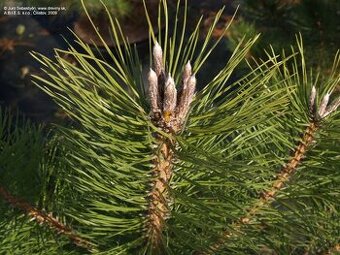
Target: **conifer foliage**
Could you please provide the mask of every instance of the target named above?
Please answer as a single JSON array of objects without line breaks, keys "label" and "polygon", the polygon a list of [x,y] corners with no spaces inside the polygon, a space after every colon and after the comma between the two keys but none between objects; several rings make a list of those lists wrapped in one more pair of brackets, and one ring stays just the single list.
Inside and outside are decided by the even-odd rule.
[{"label": "conifer foliage", "polygon": [[[306,67],[301,37],[297,39],[297,45],[290,54],[270,52],[266,61],[249,63],[249,72],[236,81],[230,81],[236,67],[243,62],[258,37],[241,40],[224,66],[211,81],[198,91],[195,86],[200,83],[197,75],[211,53],[222,38],[212,41],[212,32],[224,10],[218,13],[202,44],[199,44],[201,19],[189,35],[186,23],[188,16],[187,3],[183,8],[178,0],[176,16],[169,20],[167,1],[161,0],[159,7],[159,32],[156,36],[150,23],[150,63],[148,75],[144,78],[137,50],[128,43],[118,22],[109,16],[112,34],[117,46],[115,50],[110,49],[96,28],[98,37],[102,40],[109,60],[78,38],[76,48],[70,44],[68,50],[55,49],[55,58],[50,59],[38,53],[33,53],[48,78],[34,77],[36,84],[56,101],[72,119],[72,124],[65,127],[56,127],[51,139],[42,138],[42,131],[27,123],[21,130],[10,123],[7,115],[1,118],[0,171],[0,254],[319,254],[335,252],[338,247],[340,214],[339,202],[339,171],[340,121],[337,109],[340,103],[339,93],[336,89],[340,82],[340,55],[336,55],[330,72],[324,77]],[[68,62],[61,56],[66,53],[75,58],[76,64]],[[174,34],[168,33],[171,26]]]},{"label": "conifer foliage", "polygon": [[336,0],[261,0],[257,1],[247,0],[240,0],[236,3],[240,5],[240,15],[229,33],[229,38],[232,45],[236,43],[238,38],[242,38],[246,32],[249,35],[259,33],[263,35],[251,52],[254,57],[263,57],[263,53],[262,48],[266,48],[269,42],[277,50],[289,48],[294,42],[295,33],[301,33],[304,38],[304,42],[306,50],[305,56],[309,61],[309,65],[327,72],[331,64],[332,58],[339,48],[340,32],[340,2]]}]

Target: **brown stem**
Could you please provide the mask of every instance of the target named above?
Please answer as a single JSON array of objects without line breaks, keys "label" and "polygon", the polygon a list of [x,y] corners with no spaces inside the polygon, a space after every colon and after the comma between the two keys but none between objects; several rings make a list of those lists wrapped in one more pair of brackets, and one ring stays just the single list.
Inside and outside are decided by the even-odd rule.
[{"label": "brown stem", "polygon": [[153,162],[154,163],[153,174],[155,179],[154,179],[151,192],[150,191],[149,199],[148,220],[147,231],[148,239],[152,249],[158,252],[162,249],[162,234],[164,227],[165,221],[168,216],[169,212],[168,202],[169,200],[168,186],[172,175],[172,168],[173,152],[171,148],[172,142],[168,138],[160,137],[158,140],[158,152],[156,157]]},{"label": "brown stem", "polygon": [[[312,144],[314,139],[314,135],[318,128],[318,124],[313,120],[306,129],[290,160],[286,165],[282,167],[281,171],[277,174],[276,178],[268,191],[264,192],[255,204],[249,209],[247,214],[242,217],[238,220],[231,224],[231,228],[235,230],[239,230],[244,225],[248,225],[258,212],[262,208],[272,202],[277,194],[285,185],[294,174],[309,148]],[[226,240],[231,237],[236,235],[236,233],[232,233],[226,230],[219,239],[215,243],[211,245],[207,251],[196,253],[201,255],[206,254],[211,254],[217,252],[221,247]]]},{"label": "brown stem", "polygon": [[46,225],[57,232],[58,234],[62,234],[68,237],[74,244],[78,246],[86,249],[90,251],[94,250],[93,244],[74,233],[73,230],[63,224],[49,214],[44,213],[31,205],[25,201],[14,196],[7,190],[4,187],[0,186],[0,196],[8,203],[13,207],[19,209],[25,213],[29,217],[35,220],[37,223]]},{"label": "brown stem", "polygon": [[325,253],[322,254],[324,255],[331,255],[335,254],[334,255],[339,253],[340,251],[340,244],[338,244],[340,243],[336,244],[325,252]]}]

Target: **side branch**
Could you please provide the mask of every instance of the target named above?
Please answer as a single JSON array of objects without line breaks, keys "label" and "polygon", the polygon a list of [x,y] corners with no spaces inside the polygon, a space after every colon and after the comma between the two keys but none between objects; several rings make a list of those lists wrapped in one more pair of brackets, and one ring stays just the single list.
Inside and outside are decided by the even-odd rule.
[{"label": "side branch", "polygon": [[[268,191],[265,191],[256,203],[249,209],[247,214],[242,217],[238,220],[231,224],[231,228],[237,231],[240,230],[243,225],[249,224],[260,210],[264,207],[272,202],[277,194],[285,185],[289,180],[295,173],[299,165],[303,159],[306,153],[313,142],[315,133],[318,129],[318,125],[316,121],[312,121],[306,129],[290,160],[280,171],[277,175],[276,178],[271,186]],[[217,242],[210,246],[207,251],[202,252],[197,254],[205,255],[216,253],[222,246],[226,240],[241,233],[232,233],[226,230],[222,235]]]},{"label": "side branch", "polygon": [[[283,167],[277,176],[276,179],[272,185],[271,190],[264,192],[261,198],[262,202],[257,210],[255,208],[248,213],[252,214],[256,214],[254,213],[259,209],[264,205],[269,202],[274,198],[278,191],[282,189],[287,181],[293,176],[297,169],[297,168],[303,159],[308,149],[312,144],[314,139],[314,135],[318,128],[317,122],[311,122],[309,126],[307,127],[301,140],[295,150],[291,159],[288,164]],[[242,220],[246,220],[245,218]]]},{"label": "side branch", "polygon": [[311,121],[306,129],[289,162],[283,167],[281,169],[269,190],[264,192],[254,205],[248,210],[247,214],[231,224],[231,229],[236,230],[232,233],[228,231],[223,232],[220,238],[205,251],[197,253],[199,254],[210,254],[215,253],[219,250],[226,240],[241,234],[240,230],[243,225],[248,225],[260,210],[272,202],[277,194],[295,173],[299,165],[305,156],[308,150],[312,144],[314,139],[314,136],[319,127],[319,123],[329,115],[336,111],[340,104],[340,98],[338,97],[331,103],[329,103],[331,93],[325,94],[321,101],[320,105],[316,108],[316,98],[317,90],[313,85],[309,100],[309,110],[311,118]]},{"label": "side branch", "polygon": [[90,251],[94,251],[94,246],[93,244],[77,235],[74,231],[60,222],[55,218],[49,214],[47,214],[29,204],[29,203],[18,198],[14,196],[7,190],[4,187],[0,186],[0,196],[9,204],[13,207],[19,209],[25,213],[29,217],[36,221],[38,224],[42,224],[46,225],[58,233],[67,236],[74,244],[78,246],[86,249]]}]

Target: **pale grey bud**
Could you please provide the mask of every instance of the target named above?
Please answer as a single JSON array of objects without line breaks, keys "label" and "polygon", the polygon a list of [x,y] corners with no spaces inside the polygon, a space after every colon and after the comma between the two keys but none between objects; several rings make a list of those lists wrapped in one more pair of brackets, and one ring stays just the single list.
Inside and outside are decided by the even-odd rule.
[{"label": "pale grey bud", "polygon": [[174,80],[173,79],[169,73],[169,75],[165,83],[164,96],[164,100],[163,107],[164,117],[167,123],[168,122],[169,122],[172,114],[173,116],[176,107],[177,99],[177,92]]},{"label": "pale grey bud", "polygon": [[335,100],[334,101],[329,107],[328,106],[325,112],[323,117],[325,117],[334,112],[335,112],[340,105],[340,98],[339,98]]},{"label": "pale grey bud", "polygon": [[161,46],[156,42],[153,48],[153,54],[154,68],[157,75],[159,77],[164,70],[163,63],[163,52]]},{"label": "pale grey bud", "polygon": [[183,122],[187,115],[190,108],[190,105],[193,99],[194,94],[196,89],[196,79],[194,75],[193,75],[188,79],[187,83],[187,87],[184,89],[183,89],[179,104],[177,108],[177,117]]},{"label": "pale grey bud", "polygon": [[327,106],[329,101],[330,95],[328,92],[323,98],[318,111],[318,115],[322,118],[323,118],[325,113],[326,109]]},{"label": "pale grey bud", "polygon": [[191,65],[189,60],[188,62],[184,68],[182,78],[182,87],[179,93],[178,98],[178,104],[176,112],[178,116],[178,114],[184,106],[186,98],[187,98],[188,91],[187,86],[188,88],[188,81],[190,78],[192,74],[192,70]]},{"label": "pale grey bud", "polygon": [[189,79],[192,74],[192,68],[189,60],[188,63],[185,65],[182,78],[183,82],[183,91],[186,88],[188,79]]},{"label": "pale grey bud", "polygon": [[196,89],[196,85],[197,81],[195,76],[193,74],[193,77],[192,75],[188,81],[188,84],[189,98],[191,98],[192,101],[192,99]]},{"label": "pale grey bud", "polygon": [[160,98],[159,94],[158,81],[157,75],[150,67],[150,70],[148,74],[148,88],[149,96],[151,107],[151,112],[159,112],[160,110]]},{"label": "pale grey bud", "polygon": [[312,114],[314,112],[315,102],[316,94],[316,90],[315,86],[313,86],[311,92],[309,102],[309,109]]}]

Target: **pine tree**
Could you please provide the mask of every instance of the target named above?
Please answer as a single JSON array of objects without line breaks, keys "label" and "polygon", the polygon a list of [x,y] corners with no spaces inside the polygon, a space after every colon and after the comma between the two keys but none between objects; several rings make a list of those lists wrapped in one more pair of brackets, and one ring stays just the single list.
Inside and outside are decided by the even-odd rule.
[{"label": "pine tree", "polygon": [[[46,77],[34,76],[35,82],[61,106],[73,121],[69,126],[57,127],[46,135],[40,128],[25,122],[20,129],[7,114],[2,114],[0,129],[0,207],[0,254],[299,254],[335,253],[339,246],[339,171],[340,121],[337,109],[340,103],[339,95],[335,88],[339,84],[340,55],[336,54],[330,73],[324,76],[307,67],[304,59],[302,39],[297,37],[297,47],[290,53],[267,52],[267,61],[249,63],[249,72],[234,82],[228,82],[237,66],[243,63],[258,37],[241,40],[221,71],[199,92],[195,86],[200,83],[198,76],[205,62],[223,36],[212,42],[212,32],[224,10],[218,13],[202,44],[198,43],[202,18],[190,35],[186,37],[188,13],[186,2],[182,13],[179,0],[174,20],[169,19],[167,1],[162,0],[160,4],[159,25],[165,24],[165,29],[156,36],[150,23],[150,68],[147,79],[143,79],[142,68],[136,48],[128,44],[117,21],[109,17],[113,35],[117,48],[113,51],[104,43],[109,59],[100,56],[96,50],[77,39],[77,48],[70,44],[68,50],[55,49],[55,58],[50,59],[38,53],[32,54],[41,64]],[[62,58],[64,52],[74,57],[76,65]],[[172,21],[174,32],[172,36],[168,31]],[[179,27],[178,19],[183,19],[183,25]]]}]

